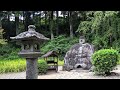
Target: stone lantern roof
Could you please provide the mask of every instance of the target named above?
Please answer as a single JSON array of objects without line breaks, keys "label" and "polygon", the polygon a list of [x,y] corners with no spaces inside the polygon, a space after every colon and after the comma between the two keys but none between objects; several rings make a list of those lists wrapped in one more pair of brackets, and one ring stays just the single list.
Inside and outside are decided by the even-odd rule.
[{"label": "stone lantern roof", "polygon": [[47,38],[43,35],[35,31],[35,28],[37,28],[33,25],[29,25],[28,27],[28,31],[23,32],[14,37],[10,37],[11,39],[18,40],[28,40],[32,39],[33,40],[39,40],[37,41],[42,40],[49,40],[49,38]]}]

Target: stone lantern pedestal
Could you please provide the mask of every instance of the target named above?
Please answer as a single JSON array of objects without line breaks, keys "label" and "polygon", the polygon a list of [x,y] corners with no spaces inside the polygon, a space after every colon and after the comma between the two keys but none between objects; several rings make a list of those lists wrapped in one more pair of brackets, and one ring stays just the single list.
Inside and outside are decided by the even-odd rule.
[{"label": "stone lantern pedestal", "polygon": [[26,58],[26,65],[27,63],[26,72],[26,79],[37,79],[38,77],[38,73],[37,64],[37,60],[39,59],[35,58],[31,59],[33,58]]},{"label": "stone lantern pedestal", "polygon": [[37,79],[38,77],[38,72],[37,63],[38,57],[42,56],[40,54],[40,44],[47,40],[49,40],[49,38],[47,38],[43,35],[35,31],[35,26],[33,25],[29,25],[28,27],[28,31],[21,33],[18,35],[14,37],[11,37],[11,39],[12,39],[19,42],[21,46],[21,50],[18,54],[23,57],[26,58],[26,79]]}]

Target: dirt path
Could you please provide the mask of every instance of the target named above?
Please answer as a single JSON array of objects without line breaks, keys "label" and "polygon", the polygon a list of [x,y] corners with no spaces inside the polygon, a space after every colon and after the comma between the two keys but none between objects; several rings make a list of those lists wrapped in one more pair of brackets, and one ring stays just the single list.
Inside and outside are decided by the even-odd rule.
[{"label": "dirt path", "polygon": [[[62,71],[62,67],[60,66],[59,65],[59,69],[57,73],[54,71],[50,71],[45,75],[40,75],[39,74],[38,79],[120,79],[120,64],[117,68],[119,69],[113,71],[119,74],[118,75],[103,77],[105,76],[95,76],[93,72],[89,72],[88,70],[80,70],[80,69],[69,71],[71,72],[66,71]],[[21,72],[19,73],[12,73],[4,74],[0,74],[0,79],[25,79],[26,72],[25,74],[25,72]]]}]

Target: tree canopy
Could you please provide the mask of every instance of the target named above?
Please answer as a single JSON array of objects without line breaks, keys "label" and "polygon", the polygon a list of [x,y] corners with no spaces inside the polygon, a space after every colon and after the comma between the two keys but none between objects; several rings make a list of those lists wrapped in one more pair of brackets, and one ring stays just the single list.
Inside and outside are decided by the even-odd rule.
[{"label": "tree canopy", "polygon": [[[73,40],[77,38],[79,39],[80,35],[84,35],[86,38],[87,42],[91,43],[95,45],[96,50],[104,48],[114,48],[120,51],[120,28],[120,12],[118,11],[1,11],[0,14],[0,28],[1,26],[4,30],[5,33],[3,35],[2,32],[3,30],[1,30],[2,40],[4,38],[8,40],[8,43],[11,42],[10,37],[15,36],[20,33],[27,30],[28,26],[28,25],[33,24],[36,26],[36,31],[41,33],[47,37],[52,39],[49,43],[45,44],[45,46],[54,40],[54,38],[58,38],[62,35],[65,35],[65,37],[63,36],[63,38],[70,38],[65,40]],[[66,44],[65,43],[64,48],[68,48]],[[66,49],[62,49],[64,52],[64,50],[67,51]],[[50,48],[48,46],[47,45],[49,51]],[[74,44],[73,42],[71,45]]]}]

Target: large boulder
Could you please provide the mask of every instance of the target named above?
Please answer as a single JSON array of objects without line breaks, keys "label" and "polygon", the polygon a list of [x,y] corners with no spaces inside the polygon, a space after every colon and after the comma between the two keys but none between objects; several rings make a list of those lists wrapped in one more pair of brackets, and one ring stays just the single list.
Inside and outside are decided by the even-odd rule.
[{"label": "large boulder", "polygon": [[91,45],[88,43],[78,43],[74,45],[70,48],[70,49],[66,54],[64,58],[64,67],[63,65],[64,70],[69,70],[77,68],[90,69],[92,65],[91,61],[91,57],[94,51],[93,45]]}]

